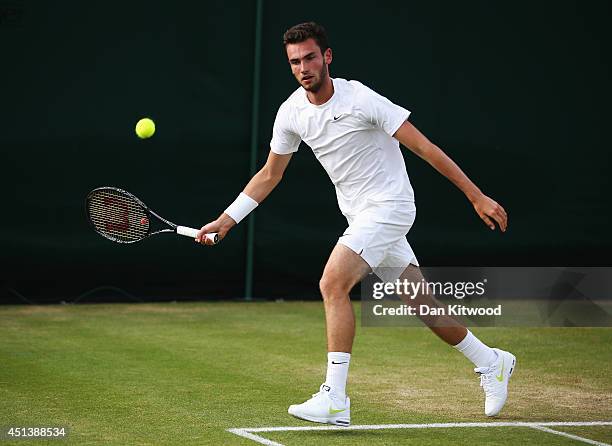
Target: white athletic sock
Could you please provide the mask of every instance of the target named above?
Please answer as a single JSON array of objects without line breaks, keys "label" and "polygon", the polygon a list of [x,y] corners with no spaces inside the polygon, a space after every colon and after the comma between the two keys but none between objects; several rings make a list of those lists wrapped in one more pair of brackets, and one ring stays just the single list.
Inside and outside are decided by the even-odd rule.
[{"label": "white athletic sock", "polygon": [[464,354],[476,367],[486,367],[492,364],[497,358],[497,353],[492,349],[483,343],[468,330],[465,338],[458,344],[453,347]]},{"label": "white athletic sock", "polygon": [[344,401],[346,394],[346,386],[351,354],[343,352],[328,352],[328,364],[325,384],[331,388],[330,393],[342,401]]}]

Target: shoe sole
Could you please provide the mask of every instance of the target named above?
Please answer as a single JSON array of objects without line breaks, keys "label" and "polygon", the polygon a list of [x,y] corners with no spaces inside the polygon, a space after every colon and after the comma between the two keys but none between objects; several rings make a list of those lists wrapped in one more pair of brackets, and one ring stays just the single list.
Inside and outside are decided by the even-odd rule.
[{"label": "shoe sole", "polygon": [[313,417],[305,415],[299,415],[292,413],[289,414],[299,419],[307,421],[325,424],[332,424],[342,426],[350,426],[350,418],[336,418],[334,419]]}]

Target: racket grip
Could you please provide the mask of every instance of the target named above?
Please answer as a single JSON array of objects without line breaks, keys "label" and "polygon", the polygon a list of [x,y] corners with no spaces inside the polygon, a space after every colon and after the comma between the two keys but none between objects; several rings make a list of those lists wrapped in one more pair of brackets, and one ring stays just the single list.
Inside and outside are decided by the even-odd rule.
[{"label": "racket grip", "polygon": [[[176,230],[177,234],[193,238],[195,238],[200,230],[183,226],[177,226]],[[213,242],[213,244],[217,244],[219,240],[218,239],[218,233],[208,233],[204,237]]]}]

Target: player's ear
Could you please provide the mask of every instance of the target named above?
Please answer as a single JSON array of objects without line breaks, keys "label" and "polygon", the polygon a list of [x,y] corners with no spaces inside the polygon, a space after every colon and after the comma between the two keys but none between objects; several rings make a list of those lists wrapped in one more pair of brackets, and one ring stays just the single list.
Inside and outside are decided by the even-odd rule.
[{"label": "player's ear", "polygon": [[328,65],[331,64],[333,58],[332,56],[332,52],[331,48],[327,48],[323,54],[324,58],[324,62]]}]

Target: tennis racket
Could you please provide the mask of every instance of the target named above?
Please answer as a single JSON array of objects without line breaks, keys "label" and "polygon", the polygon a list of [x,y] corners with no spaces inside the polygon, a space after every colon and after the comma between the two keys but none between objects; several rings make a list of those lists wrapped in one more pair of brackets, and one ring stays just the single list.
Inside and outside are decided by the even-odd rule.
[{"label": "tennis racket", "polygon": [[[119,243],[132,243],[137,242],[155,234],[170,232],[193,238],[197,237],[198,229],[177,225],[163,218],[149,208],[133,194],[121,189],[113,187],[100,187],[91,191],[86,198],[86,212],[89,221],[96,232],[109,240]],[[219,243],[218,233],[210,233],[204,236],[214,244]]]}]

